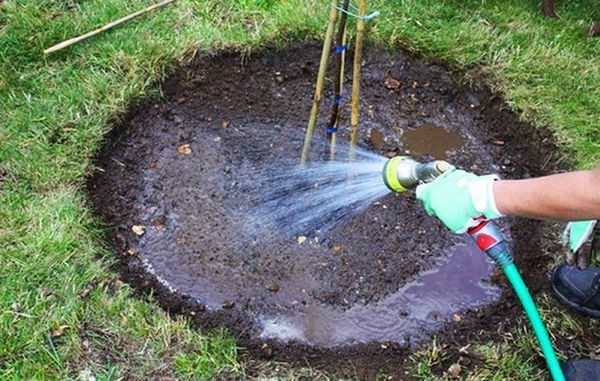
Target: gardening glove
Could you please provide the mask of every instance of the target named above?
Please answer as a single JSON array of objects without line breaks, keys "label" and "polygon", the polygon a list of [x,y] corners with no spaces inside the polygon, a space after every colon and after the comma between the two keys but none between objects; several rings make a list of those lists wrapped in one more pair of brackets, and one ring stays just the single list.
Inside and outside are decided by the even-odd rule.
[{"label": "gardening glove", "polygon": [[469,227],[477,226],[481,222],[476,219],[483,216],[487,219],[494,219],[503,215],[498,211],[494,201],[492,183],[500,178],[496,175],[480,176],[452,167],[430,183],[419,185],[416,190],[416,197],[421,201],[427,213],[437,217],[451,230],[456,233],[465,233]]},{"label": "gardening glove", "polygon": [[565,262],[569,265],[576,265],[583,270],[588,267],[593,249],[587,250],[587,245],[584,247],[587,241],[591,241],[592,234],[597,221],[593,220],[586,220],[584,221],[579,221],[569,222],[566,227],[563,237],[563,243],[565,247]]}]

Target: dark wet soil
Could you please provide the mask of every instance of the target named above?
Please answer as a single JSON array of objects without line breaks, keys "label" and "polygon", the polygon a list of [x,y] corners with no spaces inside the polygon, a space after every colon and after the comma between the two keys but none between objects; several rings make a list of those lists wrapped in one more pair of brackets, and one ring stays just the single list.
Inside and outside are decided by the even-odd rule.
[{"label": "dark wet soil", "polygon": [[[106,224],[111,245],[122,258],[127,279],[135,286],[155,289],[164,308],[191,316],[199,326],[227,326],[257,355],[309,363],[367,379],[381,371],[406,379],[402,365],[407,351],[430,339],[432,332],[438,332],[442,342],[465,343],[479,332],[489,332],[489,337],[510,324],[520,312],[511,294],[499,290],[489,279],[493,266],[462,237],[451,235],[435,220],[427,216],[411,194],[388,195],[351,221],[318,239],[281,236],[260,243],[242,237],[247,219],[234,211],[249,196],[236,191],[236,171],[299,156],[320,52],[319,46],[308,44],[243,58],[233,52],[214,57],[202,56],[161,85],[165,99],[145,99],[131,109],[121,126],[110,133],[96,163],[98,168],[89,182],[90,198]],[[452,73],[442,66],[423,62],[409,54],[366,50],[363,71],[360,136],[360,146],[385,155],[410,153],[420,159],[445,158],[458,166],[481,173],[495,172],[512,179],[549,173],[558,167],[556,149],[549,135],[518,121],[501,100],[486,89],[474,89],[456,82]],[[553,239],[555,231],[538,222],[517,219],[504,227],[513,242],[517,262],[532,290],[539,290],[546,282],[544,251],[559,251]],[[339,142],[347,139],[348,107],[343,107]],[[333,88],[327,87],[322,109],[328,110]],[[324,130],[325,110],[318,126]],[[316,144],[313,159],[320,155]]]}]

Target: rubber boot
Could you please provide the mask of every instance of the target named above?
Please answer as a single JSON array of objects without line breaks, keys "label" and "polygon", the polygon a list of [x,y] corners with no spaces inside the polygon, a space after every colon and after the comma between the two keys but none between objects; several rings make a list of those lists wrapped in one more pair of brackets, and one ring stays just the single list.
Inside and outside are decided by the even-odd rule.
[{"label": "rubber boot", "polygon": [[600,360],[595,360],[583,359],[581,360],[570,360],[562,364],[562,367],[565,378],[568,381],[600,381]]}]

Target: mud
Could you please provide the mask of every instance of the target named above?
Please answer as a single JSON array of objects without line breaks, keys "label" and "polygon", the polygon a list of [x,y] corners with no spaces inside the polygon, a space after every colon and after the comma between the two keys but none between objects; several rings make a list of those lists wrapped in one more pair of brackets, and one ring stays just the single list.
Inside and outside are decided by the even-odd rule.
[{"label": "mud", "polygon": [[413,130],[407,130],[403,136],[406,143],[407,153],[418,156],[427,155],[440,159],[447,159],[448,152],[461,148],[464,145],[465,141],[458,131],[454,130],[447,130],[433,124],[428,123],[420,126]]},{"label": "mud", "polygon": [[[518,311],[511,295],[489,280],[493,267],[464,237],[451,235],[435,220],[427,216],[411,194],[388,195],[351,221],[322,236],[300,240],[280,234],[273,240],[248,239],[244,234],[248,219],[238,206],[251,199],[235,173],[246,168],[299,157],[320,52],[319,46],[300,44],[281,52],[269,52],[244,60],[234,53],[202,58],[161,84],[164,99],[147,99],[132,108],[122,124],[110,133],[96,161],[97,169],[89,181],[90,198],[106,224],[108,237],[115,251],[123,258],[124,272],[131,283],[144,289],[152,287],[167,310],[191,315],[200,326],[228,326],[248,346],[265,356],[263,342],[268,342],[268,356],[298,360],[306,355],[315,366],[337,367],[348,359],[367,367],[357,376],[367,378],[382,370],[399,375],[405,351],[429,340],[433,331],[452,341],[470,338],[474,332],[510,322]],[[367,49],[363,71],[360,136],[360,146],[387,155],[409,152],[420,159],[445,158],[460,167],[481,173],[495,172],[504,177],[525,177],[550,172],[557,167],[556,148],[549,136],[519,121],[493,93],[457,83],[449,70],[402,52],[394,54]],[[552,241],[540,236],[554,234],[537,222],[520,220],[504,226],[530,287],[535,291],[546,282],[544,252],[558,250]],[[327,87],[319,125],[324,130],[333,88]],[[339,141],[347,139],[349,108],[345,97]],[[375,367],[369,359],[388,356]],[[316,143],[312,160],[322,155]]]}]

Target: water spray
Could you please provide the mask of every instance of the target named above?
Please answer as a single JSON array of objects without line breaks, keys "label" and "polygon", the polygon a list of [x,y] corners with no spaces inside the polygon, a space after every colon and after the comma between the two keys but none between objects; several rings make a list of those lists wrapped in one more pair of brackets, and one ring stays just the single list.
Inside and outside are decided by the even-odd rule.
[{"label": "water spray", "polygon": [[[511,284],[520,301],[533,328],[545,358],[552,377],[554,381],[564,381],[565,379],[547,331],[536,306],[517,268],[514,263],[512,255],[509,250],[504,236],[496,225],[483,217],[479,217],[477,226],[468,229],[468,233],[480,249],[484,252],[498,264]],[[411,158],[404,156],[399,156],[391,159],[384,165],[382,173],[385,185],[394,192],[404,192],[415,188],[420,184],[430,182],[451,168],[450,164],[444,161],[433,161],[425,163],[420,163]]]}]

